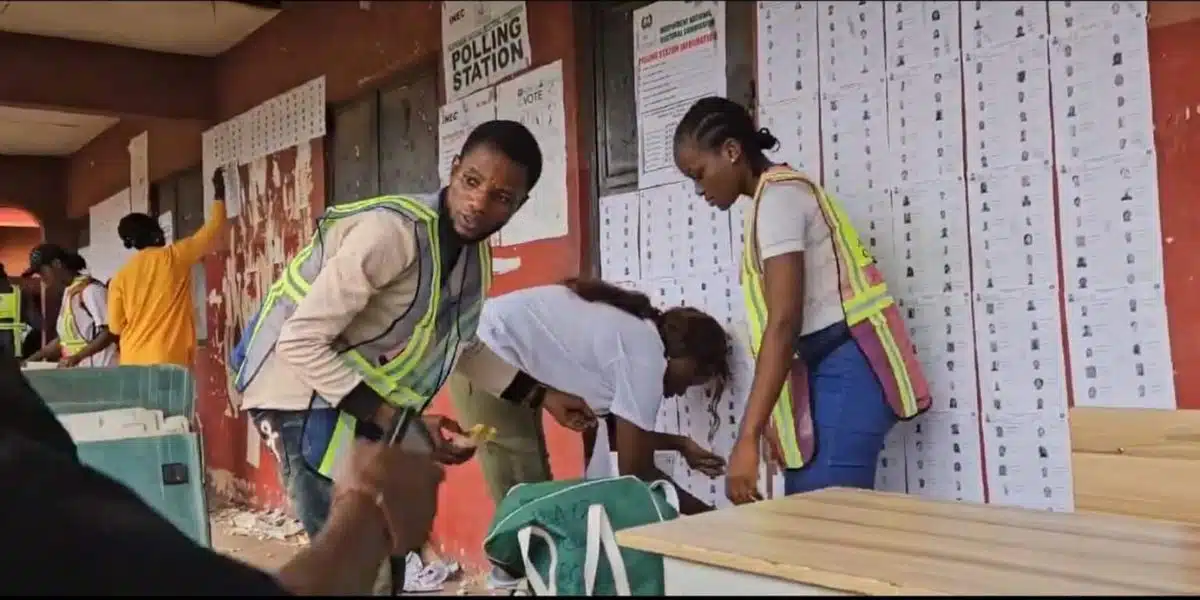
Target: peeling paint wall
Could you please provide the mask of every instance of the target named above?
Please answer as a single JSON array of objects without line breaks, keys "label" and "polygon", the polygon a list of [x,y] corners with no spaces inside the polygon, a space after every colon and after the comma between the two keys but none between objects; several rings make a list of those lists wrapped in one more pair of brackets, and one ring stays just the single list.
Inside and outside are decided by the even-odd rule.
[{"label": "peeling paint wall", "polygon": [[223,250],[206,259],[208,342],[198,358],[199,415],[204,432],[206,458],[211,487],[220,495],[245,500],[261,506],[286,506],[272,457],[261,447],[255,434],[248,427],[245,414],[235,414],[229,400],[234,393],[227,376],[226,357],[265,294],[287,262],[311,237],[316,217],[324,207],[323,144],[316,140],[257,160],[240,168],[246,199],[241,212],[234,220]]}]

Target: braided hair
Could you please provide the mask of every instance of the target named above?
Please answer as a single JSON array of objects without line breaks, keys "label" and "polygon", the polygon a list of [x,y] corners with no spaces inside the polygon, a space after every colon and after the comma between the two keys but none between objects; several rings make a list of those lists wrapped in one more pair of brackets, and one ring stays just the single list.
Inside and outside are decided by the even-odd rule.
[{"label": "braided hair", "polygon": [[663,311],[654,306],[649,297],[639,292],[627,290],[595,278],[570,278],[561,283],[585,301],[607,304],[638,318],[650,321],[655,325],[664,344],[666,358],[689,358],[695,361],[700,374],[714,378],[718,383],[718,393],[731,378],[731,344],[727,332],[715,318],[696,308],[683,306],[671,308]]}]

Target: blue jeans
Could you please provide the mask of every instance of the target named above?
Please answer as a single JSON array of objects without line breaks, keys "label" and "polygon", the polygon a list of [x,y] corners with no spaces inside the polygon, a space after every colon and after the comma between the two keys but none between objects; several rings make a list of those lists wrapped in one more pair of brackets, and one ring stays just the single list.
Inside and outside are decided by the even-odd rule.
[{"label": "blue jeans", "polygon": [[[310,539],[314,538],[326,523],[330,510],[333,486],[332,481],[317,473],[307,462],[303,454],[304,431],[305,421],[313,411],[251,410],[249,415],[275,457],[279,466],[281,481],[293,509]],[[391,595],[399,595],[403,589],[405,573],[405,556],[389,557]],[[316,409],[332,412],[330,409]]]},{"label": "blue jeans", "polygon": [[809,369],[810,400],[815,436],[815,451],[808,464],[799,469],[787,469],[784,475],[784,493],[790,495],[835,486],[869,489],[874,487],[878,456],[888,432],[898,420],[885,399],[883,388],[864,355],[852,339],[846,339]]},{"label": "blue jeans", "polygon": [[328,517],[332,494],[332,482],[308,467],[302,454],[302,437],[307,411],[250,410],[249,415],[277,461],[282,484],[292,507],[311,540],[322,529]]}]

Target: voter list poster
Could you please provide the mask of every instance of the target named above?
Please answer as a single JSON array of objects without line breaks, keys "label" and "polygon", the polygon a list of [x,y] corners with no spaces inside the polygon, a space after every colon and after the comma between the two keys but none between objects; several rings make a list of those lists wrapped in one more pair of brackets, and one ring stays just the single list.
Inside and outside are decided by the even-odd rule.
[{"label": "voter list poster", "polygon": [[442,29],[445,88],[448,102],[457,100],[492,85],[509,76],[529,67],[531,59],[526,3],[509,1],[491,2],[465,1],[442,2]]}]

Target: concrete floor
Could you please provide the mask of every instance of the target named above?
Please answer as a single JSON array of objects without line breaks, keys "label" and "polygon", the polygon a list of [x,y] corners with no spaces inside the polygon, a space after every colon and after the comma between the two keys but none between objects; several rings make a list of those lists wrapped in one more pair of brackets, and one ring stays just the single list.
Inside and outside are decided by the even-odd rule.
[{"label": "concrete floor", "polygon": [[[213,546],[217,551],[263,570],[271,571],[279,568],[304,547],[307,541],[303,534],[288,536],[290,520],[283,527],[286,533],[281,533],[278,528],[260,524],[264,521],[273,522],[279,518],[274,515],[244,511],[226,506],[212,511],[210,522]],[[483,574],[461,574],[445,584],[445,589],[439,592],[404,595],[430,596],[477,595],[494,595],[485,588]],[[246,526],[252,515],[259,517],[251,527]]]}]

